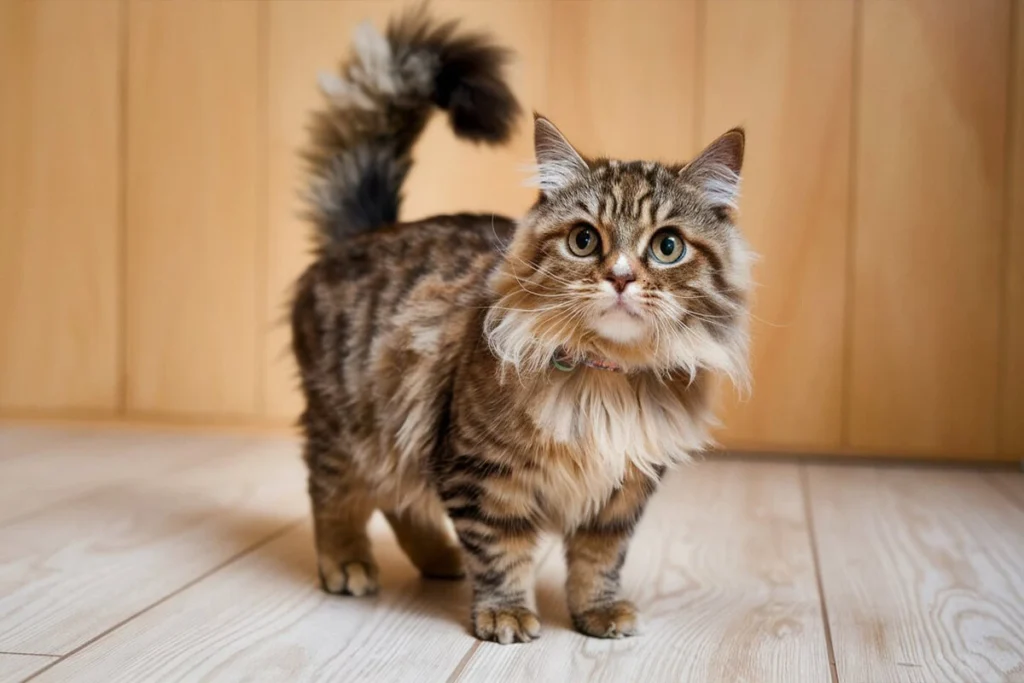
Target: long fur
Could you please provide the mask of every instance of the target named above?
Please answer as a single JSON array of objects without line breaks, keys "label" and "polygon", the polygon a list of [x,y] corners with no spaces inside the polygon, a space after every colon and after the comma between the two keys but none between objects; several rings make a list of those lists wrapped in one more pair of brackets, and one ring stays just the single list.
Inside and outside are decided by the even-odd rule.
[{"label": "long fur", "polygon": [[412,165],[411,148],[422,131],[434,106],[446,110],[455,135],[473,142],[502,143],[508,139],[521,110],[502,73],[511,54],[484,35],[460,33],[456,21],[436,25],[421,8],[411,11],[390,24],[384,36],[367,23],[357,29],[353,52],[337,75],[321,76],[320,84],[329,106],[313,117],[311,144],[304,154],[311,177],[309,191],[310,215],[323,242],[334,242],[398,222],[402,185]]}]

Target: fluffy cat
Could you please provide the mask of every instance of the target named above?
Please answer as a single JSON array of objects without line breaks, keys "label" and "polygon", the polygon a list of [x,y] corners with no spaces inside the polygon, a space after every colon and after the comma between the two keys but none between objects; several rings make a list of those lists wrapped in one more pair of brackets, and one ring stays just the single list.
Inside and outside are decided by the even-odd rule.
[{"label": "fluffy cat", "polygon": [[315,116],[307,158],[311,175],[311,216],[319,234],[315,261],[298,281],[292,312],[293,344],[307,404],[302,417],[320,575],[325,591],[359,596],[377,590],[377,573],[365,527],[374,509],[383,511],[405,552],[426,577],[457,578],[468,572],[473,587],[472,630],[479,638],[503,643],[531,641],[541,630],[534,608],[532,556],[540,533],[548,529],[563,535],[568,566],[567,597],[574,624],[585,635],[625,637],[637,631],[637,609],[619,596],[620,572],[635,525],[665,471],[708,443],[711,373],[718,371],[742,382],[746,377],[748,250],[733,221],[745,138],[740,129],[727,132],[691,162],[679,165],[584,158],[546,118],[534,118],[539,198],[520,220],[464,213],[398,224],[401,185],[411,166],[410,150],[435,106],[447,111],[456,136],[496,144],[508,140],[520,109],[502,73],[510,54],[483,36],[460,33],[455,23],[436,24],[418,10],[391,22],[384,37],[366,25],[357,32],[354,51],[339,75],[321,79],[329,105]]}]

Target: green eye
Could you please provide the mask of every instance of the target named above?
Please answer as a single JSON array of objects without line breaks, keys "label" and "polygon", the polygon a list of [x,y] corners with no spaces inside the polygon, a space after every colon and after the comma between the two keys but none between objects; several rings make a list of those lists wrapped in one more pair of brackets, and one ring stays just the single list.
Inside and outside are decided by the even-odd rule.
[{"label": "green eye", "polygon": [[595,253],[600,245],[600,237],[596,229],[588,224],[580,223],[575,226],[569,233],[567,242],[570,252],[578,257],[586,257]]},{"label": "green eye", "polygon": [[649,247],[649,253],[654,260],[662,264],[674,264],[682,260],[687,251],[687,245],[681,234],[674,228],[666,228],[656,232],[652,238]]}]

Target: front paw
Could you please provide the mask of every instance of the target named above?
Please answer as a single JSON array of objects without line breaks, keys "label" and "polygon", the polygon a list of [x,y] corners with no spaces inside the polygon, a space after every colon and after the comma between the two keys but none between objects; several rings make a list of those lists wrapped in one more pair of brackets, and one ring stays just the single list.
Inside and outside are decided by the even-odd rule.
[{"label": "front paw", "polygon": [[473,618],[473,626],[475,635],[482,640],[487,640],[505,644],[516,642],[527,643],[540,636],[540,623],[536,613],[525,607],[509,606],[507,607],[481,607],[474,609]]},{"label": "front paw", "polygon": [[363,596],[374,594],[378,591],[377,574],[377,568],[373,563],[364,561],[354,560],[341,563],[329,557],[321,556],[319,562],[321,585],[326,592],[340,595]]},{"label": "front paw", "polygon": [[604,638],[621,638],[635,635],[638,630],[638,612],[634,604],[628,601],[621,600],[602,607],[593,608],[573,615],[573,622],[576,629],[582,633],[590,636]]}]

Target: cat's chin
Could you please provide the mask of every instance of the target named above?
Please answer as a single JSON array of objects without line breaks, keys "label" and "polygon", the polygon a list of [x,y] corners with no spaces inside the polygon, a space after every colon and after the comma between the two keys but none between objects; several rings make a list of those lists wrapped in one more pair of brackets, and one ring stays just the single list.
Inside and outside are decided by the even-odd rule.
[{"label": "cat's chin", "polygon": [[637,342],[647,335],[647,326],[643,319],[621,308],[614,308],[605,312],[590,323],[591,329],[602,338],[618,344],[629,344]]}]

